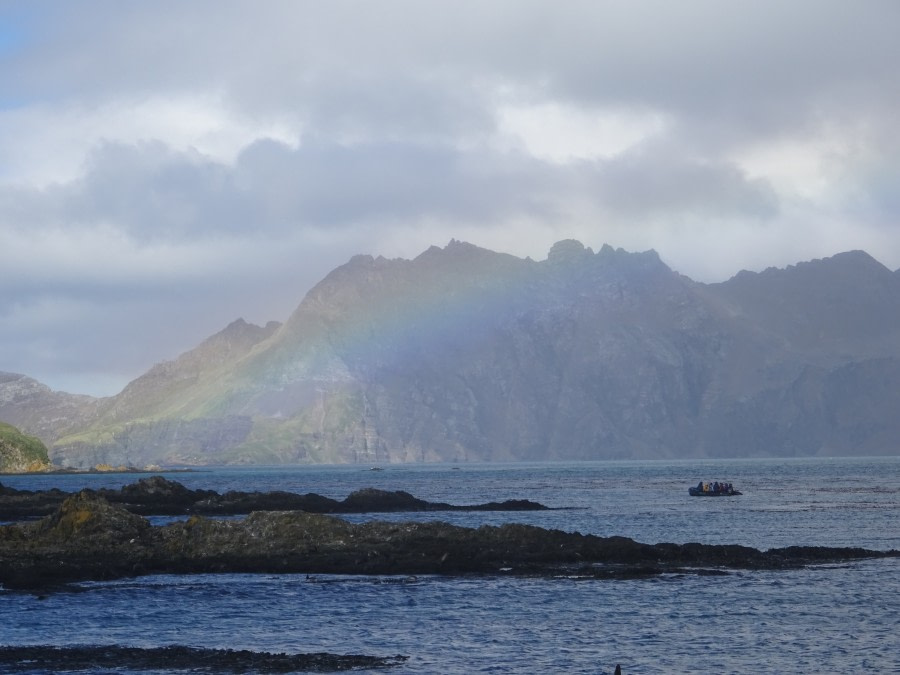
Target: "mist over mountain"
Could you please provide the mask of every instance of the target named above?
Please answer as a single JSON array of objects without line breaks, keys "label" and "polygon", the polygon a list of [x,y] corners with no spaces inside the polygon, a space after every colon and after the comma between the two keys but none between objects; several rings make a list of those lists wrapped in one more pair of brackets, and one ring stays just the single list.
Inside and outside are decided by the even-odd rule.
[{"label": "mist over mountain", "polygon": [[0,374],[0,419],[43,439],[56,463],[73,466],[166,464],[467,461],[896,454],[900,442],[900,277],[860,250],[760,273],[742,272],[722,284],[699,284],[669,269],[654,252],[632,253],[606,246],[596,253],[572,240],[557,243],[543,262],[518,258],[454,241],[408,260],[356,256],[313,287],[287,321],[260,327],[238,320],[176,360],[156,365],[114,397],[96,399],[57,393],[22,375]]}]

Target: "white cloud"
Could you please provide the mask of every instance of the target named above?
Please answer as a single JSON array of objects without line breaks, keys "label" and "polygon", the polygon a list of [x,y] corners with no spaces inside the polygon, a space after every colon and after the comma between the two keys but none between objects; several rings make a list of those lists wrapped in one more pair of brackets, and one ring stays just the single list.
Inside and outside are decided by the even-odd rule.
[{"label": "white cloud", "polygon": [[290,144],[298,143],[301,132],[299,124],[287,115],[271,115],[266,119],[251,119],[229,110],[220,96],[210,94],[186,96],[157,95],[143,99],[116,99],[90,106],[80,103],[47,104],[40,103],[0,111],[0,152],[5,156],[0,181],[13,184],[39,186],[74,180],[83,174],[86,161],[98,146],[111,143],[128,144],[159,142],[176,151],[198,153],[217,161],[232,163],[240,151],[255,140],[267,138]]},{"label": "white cloud", "polygon": [[663,131],[667,123],[663,114],[650,111],[611,108],[599,110],[580,108],[570,104],[544,102],[534,105],[502,105],[497,111],[500,134],[512,136],[528,153],[538,158],[561,163],[578,160],[608,159],[628,150]]}]

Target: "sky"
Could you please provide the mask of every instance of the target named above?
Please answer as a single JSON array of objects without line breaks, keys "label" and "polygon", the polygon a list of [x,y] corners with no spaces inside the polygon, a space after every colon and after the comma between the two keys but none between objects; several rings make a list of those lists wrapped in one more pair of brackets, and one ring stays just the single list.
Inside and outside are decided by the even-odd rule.
[{"label": "sky", "polygon": [[743,269],[758,271],[862,248],[894,271],[900,265],[900,4],[894,0],[543,0],[172,0],[0,0],[0,371],[28,374],[58,391],[110,396],[156,363],[173,359],[240,317],[257,324],[286,319],[311,287],[334,268],[358,253],[408,258],[454,239],[541,261],[554,242],[572,237],[597,250],[605,243],[631,251],[654,249],[670,267],[700,282],[723,281]]}]

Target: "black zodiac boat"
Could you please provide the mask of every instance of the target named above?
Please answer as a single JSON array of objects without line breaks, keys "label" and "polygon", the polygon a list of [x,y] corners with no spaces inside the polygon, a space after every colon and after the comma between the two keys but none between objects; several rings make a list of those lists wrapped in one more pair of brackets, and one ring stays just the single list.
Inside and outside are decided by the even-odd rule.
[{"label": "black zodiac boat", "polygon": [[740,496],[742,492],[735,490],[731,484],[725,483],[701,483],[696,486],[688,488],[690,496],[713,497]]}]

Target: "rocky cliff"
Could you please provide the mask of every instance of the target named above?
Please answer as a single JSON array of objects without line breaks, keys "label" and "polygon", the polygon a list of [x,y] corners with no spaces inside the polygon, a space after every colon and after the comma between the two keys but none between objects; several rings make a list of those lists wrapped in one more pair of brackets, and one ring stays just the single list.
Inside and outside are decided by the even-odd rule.
[{"label": "rocky cliff", "polygon": [[455,241],[443,248],[432,247],[411,261],[356,256],[313,288],[286,322],[261,328],[239,321],[177,360],[156,366],[115,397],[87,405],[77,423],[21,425],[51,442],[53,459],[66,465],[212,463],[473,461],[688,457],[892,454],[898,451],[900,391],[900,277],[860,251],[781,269],[739,274],[722,284],[699,284],[669,269],[654,252],[631,253],[606,246],[596,253],[574,241],[556,243],[545,261],[524,260]]}]

